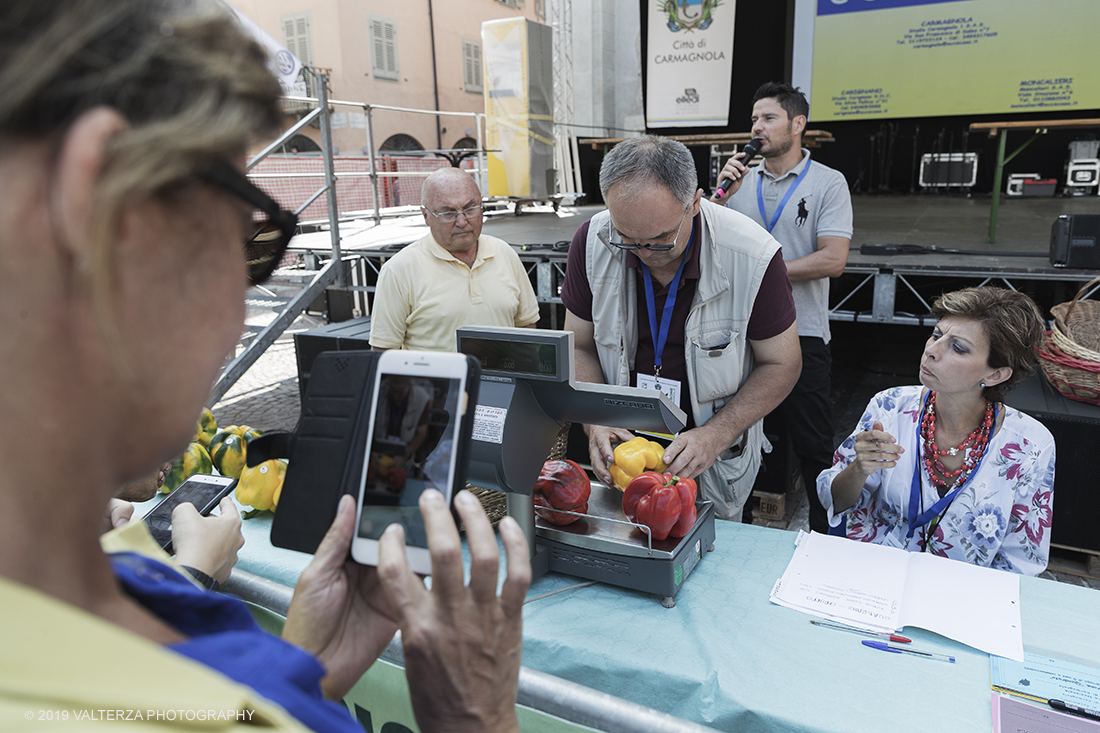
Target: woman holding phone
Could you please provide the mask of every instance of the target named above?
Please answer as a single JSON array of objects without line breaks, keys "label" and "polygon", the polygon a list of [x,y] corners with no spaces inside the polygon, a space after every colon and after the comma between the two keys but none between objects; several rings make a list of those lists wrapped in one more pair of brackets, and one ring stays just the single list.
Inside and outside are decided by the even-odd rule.
[{"label": "woman holding phone", "polygon": [[920,363],[920,386],[893,388],[875,395],[852,435],[836,450],[833,467],[819,475],[816,488],[834,528],[844,523],[848,538],[936,554],[974,564],[1036,576],[1046,568],[1049,554],[1056,445],[1049,431],[1039,421],[1002,403],[1004,395],[1034,370],[1036,348],[1044,330],[1037,306],[1023,293],[991,287],[977,287],[944,294],[933,303],[932,314],[938,321],[926,343]]},{"label": "woman holding phone", "polygon": [[[281,641],[262,633],[239,601],[199,590],[168,561],[144,551],[140,537],[113,537],[130,550],[106,555],[98,535],[104,508],[118,487],[152,472],[185,447],[214,379],[242,331],[246,285],[260,283],[273,271],[294,231],[295,219],[244,177],[244,154],[255,138],[276,134],[283,120],[278,83],[266,68],[267,56],[214,0],[10,0],[0,5],[0,378],[0,499],[0,669],[20,671],[0,679],[0,728],[37,709],[190,710],[231,712],[225,727],[259,723],[282,729],[362,730],[339,701],[401,627],[414,709],[422,729],[517,730],[514,710],[521,642],[520,608],[531,575],[522,533],[513,521],[500,524],[509,572],[497,596],[497,543],[477,500],[461,493],[454,502],[467,528],[474,569],[464,585],[459,536],[441,495],[427,491],[421,501],[434,565],[432,592],[406,566],[401,528],[383,534],[378,569],[347,562],[355,515],[349,496],[295,591]],[[132,522],[115,532],[143,532],[144,523]],[[164,718],[125,725],[157,727]]]}]

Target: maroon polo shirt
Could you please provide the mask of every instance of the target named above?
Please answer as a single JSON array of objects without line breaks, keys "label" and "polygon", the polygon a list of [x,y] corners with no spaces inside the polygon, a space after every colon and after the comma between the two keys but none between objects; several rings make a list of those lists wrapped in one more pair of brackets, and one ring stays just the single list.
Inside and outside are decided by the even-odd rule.
[{"label": "maroon polo shirt", "polygon": [[[790,283],[780,249],[769,263],[753,306],[747,330],[749,340],[765,340],[781,334],[795,322],[795,310]],[[693,222],[693,242],[679,283],[668,334],[662,355],[661,377],[678,381],[687,389],[688,377],[685,359],[685,325],[695,296],[700,275],[698,235],[701,214]],[[592,321],[592,291],[587,277],[586,256],[589,221],[577,230],[570,245],[561,297],[566,308],[577,317],[587,321]],[[634,364],[630,373],[630,386],[636,386],[636,373],[654,374],[655,346],[651,333],[646,294],[640,259],[630,251],[626,253],[626,262],[636,278],[638,337]],[[653,278],[655,317],[659,328],[669,289]],[[685,391],[681,406],[689,415],[689,428],[694,426]]]}]

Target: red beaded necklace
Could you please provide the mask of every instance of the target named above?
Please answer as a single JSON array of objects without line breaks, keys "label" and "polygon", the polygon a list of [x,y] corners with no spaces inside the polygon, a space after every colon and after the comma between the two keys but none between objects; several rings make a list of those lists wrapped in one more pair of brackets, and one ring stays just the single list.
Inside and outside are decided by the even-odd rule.
[{"label": "red beaded necklace", "polygon": [[[979,463],[987,448],[992,430],[994,410],[992,402],[987,400],[984,418],[978,427],[958,446],[940,450],[935,440],[935,402],[936,394],[933,390],[929,395],[927,409],[922,417],[921,432],[924,446],[923,461],[932,484],[944,493],[966,479]],[[964,460],[960,468],[952,471],[947,470],[940,459],[947,455],[958,455],[961,451],[964,455]]]}]

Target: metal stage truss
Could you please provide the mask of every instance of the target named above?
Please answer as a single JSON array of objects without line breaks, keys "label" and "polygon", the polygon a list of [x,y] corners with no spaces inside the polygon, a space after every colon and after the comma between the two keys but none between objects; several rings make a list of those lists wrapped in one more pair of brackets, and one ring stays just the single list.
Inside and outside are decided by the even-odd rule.
[{"label": "metal stage truss", "polygon": [[[1064,285],[1053,290],[1058,293],[1069,293],[1046,298],[1030,293],[1044,311],[1055,303],[1070,299],[1083,284],[1100,274],[1093,271],[1009,266],[995,267],[937,266],[890,264],[879,265],[849,262],[842,277],[832,280],[829,317],[831,321],[908,325],[931,325],[931,303],[939,293],[965,286],[997,285],[1015,290],[1034,291],[1036,285]],[[1098,290],[1100,286],[1091,289],[1084,297],[1090,297]],[[950,287],[942,286],[945,281],[951,281]]]},{"label": "metal stage truss", "polygon": [[[1083,284],[1100,274],[1093,271],[1027,267],[989,267],[856,263],[850,262],[841,278],[833,279],[831,286],[831,305],[829,315],[831,321],[905,325],[930,325],[931,302],[944,290],[943,283],[952,282],[950,289],[972,285],[992,284],[1016,290],[1031,291],[1038,284],[1063,283],[1058,299],[1045,304],[1042,296],[1036,299],[1044,310],[1055,303],[1070,299]],[[538,302],[548,307],[549,327],[557,330],[565,321],[560,292],[566,269],[567,251],[528,245],[515,248],[532,282]],[[373,274],[367,274],[368,280],[375,280],[383,262],[400,249],[388,247],[381,249],[355,252]],[[374,285],[348,287],[348,290],[365,290],[373,298]],[[1098,285],[1085,295],[1090,298],[1100,289]]]}]

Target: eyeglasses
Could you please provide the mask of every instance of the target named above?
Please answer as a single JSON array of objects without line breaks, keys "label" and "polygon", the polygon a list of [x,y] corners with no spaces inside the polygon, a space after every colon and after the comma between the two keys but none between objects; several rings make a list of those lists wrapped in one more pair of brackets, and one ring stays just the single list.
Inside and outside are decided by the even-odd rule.
[{"label": "eyeglasses", "polygon": [[602,232],[597,232],[597,236],[605,245],[612,246],[625,250],[634,251],[641,249],[647,249],[657,251],[665,251],[673,249],[675,246],[688,210],[686,208],[675,233],[670,240],[666,240],[662,242],[653,242],[638,244],[630,244],[612,239],[612,234],[618,232],[613,227],[609,216],[609,232],[607,237],[605,238]]},{"label": "eyeglasses", "polygon": [[278,265],[295,232],[298,219],[297,215],[286,210],[250,181],[246,176],[224,160],[210,159],[201,164],[195,172],[199,178],[236,196],[254,208],[251,219],[254,231],[244,242],[249,284],[255,286],[267,280]]},{"label": "eyeglasses", "polygon": [[451,224],[455,223],[461,214],[466,221],[470,221],[476,217],[480,217],[483,209],[483,205],[479,205],[472,206],[460,211],[446,211],[438,213],[432,211],[424,207],[420,207],[434,216],[441,222],[447,224]]}]

